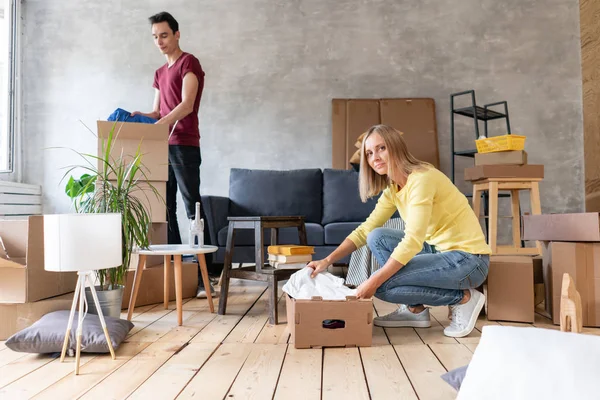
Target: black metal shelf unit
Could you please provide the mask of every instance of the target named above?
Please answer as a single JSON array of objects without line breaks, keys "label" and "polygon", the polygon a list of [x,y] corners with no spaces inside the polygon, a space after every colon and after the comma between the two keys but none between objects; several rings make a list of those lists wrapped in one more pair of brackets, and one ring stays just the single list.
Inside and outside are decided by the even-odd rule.
[{"label": "black metal shelf unit", "polygon": [[[477,105],[474,90],[465,91],[451,94],[450,98],[451,124],[450,138],[451,146],[451,179],[454,184],[455,180],[455,157],[463,157],[474,158],[477,151],[476,149],[468,150],[455,150],[455,130],[454,119],[455,115],[459,115],[473,119],[474,125],[474,136],[476,141],[479,137],[479,121],[484,121],[484,133],[487,138],[488,134],[488,121],[505,118],[506,123],[507,134],[511,134],[510,122],[507,102],[503,101],[486,104],[482,107]],[[456,97],[463,96],[470,95],[471,99],[471,106],[459,108],[454,108],[454,101]],[[482,192],[484,216],[489,214],[489,196],[487,192]],[[489,108],[494,106],[504,105],[504,112],[495,111]],[[510,197],[509,193],[499,193],[498,197]],[[488,226],[488,219],[485,219],[486,233]],[[472,197],[472,194],[465,194],[466,197]]]},{"label": "black metal shelf unit", "polygon": [[[503,101],[487,104],[482,107],[477,105],[474,90],[469,90],[450,95],[451,127],[451,139],[451,179],[454,184],[455,180],[455,156],[473,158],[477,150],[455,150],[455,126],[454,119],[455,115],[459,115],[472,118],[474,123],[474,135],[476,141],[479,137],[479,121],[484,121],[484,131],[486,138],[488,135],[488,121],[505,118],[507,133],[511,134],[509,114],[508,109],[507,102]],[[459,108],[454,108],[454,102],[456,97],[463,96],[470,95],[471,99],[471,106]],[[504,105],[504,113],[489,108],[500,105]]]}]

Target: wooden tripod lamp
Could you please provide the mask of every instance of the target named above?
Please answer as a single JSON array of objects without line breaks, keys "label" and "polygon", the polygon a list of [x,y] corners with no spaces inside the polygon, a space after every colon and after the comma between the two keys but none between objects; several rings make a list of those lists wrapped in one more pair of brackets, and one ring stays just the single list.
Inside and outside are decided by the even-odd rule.
[{"label": "wooden tripod lamp", "polygon": [[79,300],[78,322],[76,335],[77,339],[75,375],[79,375],[79,370],[86,280],[89,285],[113,361],[115,355],[94,285],[94,271],[116,267],[122,265],[121,215],[117,213],[95,214],[68,214],[44,215],[44,270],[56,272],[78,272],[78,279],[71,308],[60,361],[64,361],[70,337],[77,301]]}]

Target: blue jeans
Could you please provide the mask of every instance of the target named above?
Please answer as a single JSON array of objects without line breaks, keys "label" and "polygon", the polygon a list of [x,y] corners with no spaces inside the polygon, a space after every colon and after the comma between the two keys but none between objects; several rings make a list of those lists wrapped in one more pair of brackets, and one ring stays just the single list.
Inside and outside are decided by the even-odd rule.
[{"label": "blue jeans", "polygon": [[[463,298],[463,290],[480,286],[487,277],[489,265],[489,255],[476,255],[460,251],[453,251],[439,252],[432,246],[425,243],[422,251],[415,256],[404,266],[377,289],[375,297],[387,302],[412,306],[425,305],[437,306],[458,304]],[[377,228],[370,233],[367,238],[367,245],[375,256],[379,264],[383,267],[396,247],[404,236],[404,232],[399,230],[386,228]]]}]

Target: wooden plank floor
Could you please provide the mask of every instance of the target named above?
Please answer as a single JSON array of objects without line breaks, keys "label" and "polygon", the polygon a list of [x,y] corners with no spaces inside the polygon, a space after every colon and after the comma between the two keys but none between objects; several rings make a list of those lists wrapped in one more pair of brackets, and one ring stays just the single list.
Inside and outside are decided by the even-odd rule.
[{"label": "wooden plank floor", "polygon": [[[449,324],[446,307],[431,308],[432,327],[428,329],[398,328],[374,328],[372,347],[358,348],[295,349],[289,341],[283,296],[279,302],[280,325],[268,325],[268,300],[265,285],[253,282],[233,280],[228,305],[228,314],[224,316],[209,313],[207,300],[189,299],[184,302],[183,327],[176,326],[177,317],[174,304],[166,310],[160,305],[139,307],[133,317],[135,327],[117,351],[117,359],[113,361],[106,355],[83,354],[80,375],[73,376],[73,358],[68,358],[64,364],[55,356],[14,353],[0,341],[0,399],[186,399],[191,398],[214,399],[369,399],[454,399],[457,395],[440,377],[445,371],[467,364],[477,346],[483,326],[497,323],[480,319],[474,332],[466,338],[457,339],[445,337],[442,329]],[[381,315],[396,309],[395,305],[374,300],[375,312]],[[554,329],[559,328],[538,314],[533,326]],[[600,335],[600,329],[585,328],[584,333]]]}]

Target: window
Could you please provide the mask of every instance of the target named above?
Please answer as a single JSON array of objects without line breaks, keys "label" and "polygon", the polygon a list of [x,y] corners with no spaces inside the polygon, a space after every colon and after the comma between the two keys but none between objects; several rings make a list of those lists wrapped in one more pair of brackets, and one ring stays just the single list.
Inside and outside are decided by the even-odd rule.
[{"label": "window", "polygon": [[15,143],[15,126],[16,104],[15,96],[16,92],[15,87],[16,63],[17,17],[17,4],[18,0],[0,0],[0,172],[12,172],[14,167]]}]

